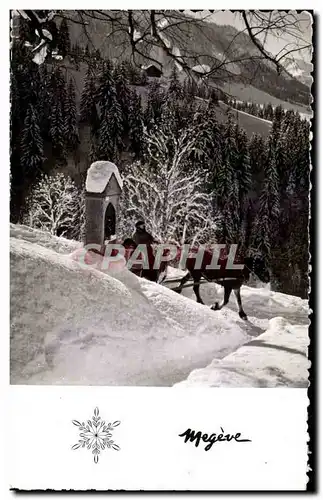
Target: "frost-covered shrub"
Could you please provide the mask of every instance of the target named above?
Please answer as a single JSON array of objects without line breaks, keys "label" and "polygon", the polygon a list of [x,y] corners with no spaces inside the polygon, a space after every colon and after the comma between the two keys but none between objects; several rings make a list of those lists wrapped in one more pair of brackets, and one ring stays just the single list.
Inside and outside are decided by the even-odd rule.
[{"label": "frost-covered shrub", "polygon": [[196,171],[190,172],[185,171],[184,167],[190,155],[196,149],[196,135],[193,130],[189,128],[182,131],[176,136],[170,129],[165,131],[156,128],[149,133],[145,132],[145,138],[147,149],[146,161],[144,163],[136,162],[131,165],[128,173],[124,172],[124,188],[121,203],[119,230],[128,235],[133,227],[135,220],[144,219],[148,228],[159,241],[180,244],[187,242],[192,243],[210,243],[216,241],[215,236],[218,225],[218,219],[212,212],[211,195],[205,192],[204,181],[201,172]]},{"label": "frost-covered shrub", "polygon": [[49,232],[54,235],[59,236],[63,236],[74,239],[80,239],[83,225],[84,225],[84,197],[71,178],[60,173],[50,176],[44,174],[39,181],[34,187],[28,199],[27,204],[28,209],[23,222],[29,226]]}]

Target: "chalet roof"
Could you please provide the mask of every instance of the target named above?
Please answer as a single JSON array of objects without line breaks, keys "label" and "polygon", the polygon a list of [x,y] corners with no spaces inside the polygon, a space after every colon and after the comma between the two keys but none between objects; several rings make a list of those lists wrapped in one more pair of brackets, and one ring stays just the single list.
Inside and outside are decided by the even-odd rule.
[{"label": "chalet roof", "polygon": [[143,70],[147,70],[151,68],[154,68],[161,72],[162,72],[162,71],[161,67],[156,66],[158,65],[152,64],[148,64],[150,65],[145,65],[141,67]]},{"label": "chalet roof", "polygon": [[209,65],[205,64],[200,64],[198,65],[193,67],[192,70],[193,71],[200,74],[204,74],[209,73],[211,69]]}]

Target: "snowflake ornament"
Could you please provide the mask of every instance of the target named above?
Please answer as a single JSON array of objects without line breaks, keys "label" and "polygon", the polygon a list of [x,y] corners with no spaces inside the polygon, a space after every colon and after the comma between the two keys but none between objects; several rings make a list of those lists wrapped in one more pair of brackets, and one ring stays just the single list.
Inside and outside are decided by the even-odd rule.
[{"label": "snowflake ornament", "polygon": [[107,424],[99,415],[99,409],[95,408],[92,420],[88,420],[87,423],[81,422],[74,420],[72,422],[75,426],[79,427],[80,434],[80,438],[78,442],[71,447],[75,450],[81,447],[91,450],[94,457],[94,462],[98,464],[99,456],[101,450],[112,449],[119,451],[120,447],[111,439],[114,428],[120,425],[121,421],[117,421]]}]

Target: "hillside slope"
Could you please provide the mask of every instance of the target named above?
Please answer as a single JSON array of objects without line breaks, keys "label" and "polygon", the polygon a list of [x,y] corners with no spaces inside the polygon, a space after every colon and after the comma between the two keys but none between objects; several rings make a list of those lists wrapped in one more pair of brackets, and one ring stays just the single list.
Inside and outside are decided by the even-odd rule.
[{"label": "hillside slope", "polygon": [[[79,261],[79,243],[58,238],[21,226],[11,225],[11,384],[147,385],[168,386],[184,380],[192,370],[205,367],[215,359],[224,358],[239,347],[263,333],[268,327],[269,317],[284,316],[286,322],[307,324],[307,303],[295,297],[282,296],[268,290],[243,287],[242,298],[250,321],[244,322],[239,318],[234,304],[217,312],[192,300],[192,290],[187,288],[182,297],[165,287],[138,278],[126,270],[113,274],[82,266]],[[304,384],[308,360],[303,356],[294,380],[286,377],[286,385]],[[219,286],[203,286],[202,294],[208,304],[223,292]],[[307,344],[307,328],[301,331],[301,345]],[[281,327],[278,322],[275,328],[275,338],[278,345]],[[288,372],[289,358],[287,354],[281,372]],[[271,378],[267,385],[275,385]],[[281,386],[281,379],[275,383]]]},{"label": "hillside slope", "polygon": [[[310,102],[310,88],[286,71],[279,76],[274,65],[265,60],[260,60],[258,50],[252,42],[247,34],[236,30],[233,26],[223,25],[192,18],[178,11],[165,11],[171,13],[172,20],[169,24],[165,18],[160,17],[160,26],[159,31],[166,46],[170,47],[177,56],[188,55],[192,67],[198,64],[206,64],[211,68],[218,67],[213,79],[218,85],[228,82],[244,84],[268,93],[273,96],[282,100],[301,104],[307,106]],[[132,52],[129,36],[127,12],[115,11],[107,11],[109,16],[98,20],[88,15],[80,19],[80,14],[75,11],[69,11],[69,17],[77,22],[69,22],[72,43],[76,43],[83,47],[88,45],[90,49],[99,49],[103,57],[117,61],[122,60],[131,60]],[[174,64],[173,59],[149,36],[149,18],[144,11],[135,11],[134,18],[136,33],[140,36],[147,31],[144,41],[140,42],[140,54],[136,54],[136,62],[139,66],[150,63],[152,59],[159,62],[163,69],[164,75],[169,76]],[[118,16],[118,22],[112,20]],[[86,22],[86,28],[81,24]]]}]

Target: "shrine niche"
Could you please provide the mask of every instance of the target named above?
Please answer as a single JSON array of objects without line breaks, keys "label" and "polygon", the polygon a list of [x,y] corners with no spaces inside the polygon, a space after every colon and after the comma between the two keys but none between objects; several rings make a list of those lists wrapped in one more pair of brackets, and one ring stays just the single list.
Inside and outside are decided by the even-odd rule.
[{"label": "shrine niche", "polygon": [[85,245],[92,244],[98,244],[102,247],[106,240],[111,240],[115,236],[117,229],[119,202],[120,196],[122,192],[122,180],[116,165],[108,161],[95,161],[90,167],[87,172],[86,184],[85,207],[86,222],[85,229]]}]

